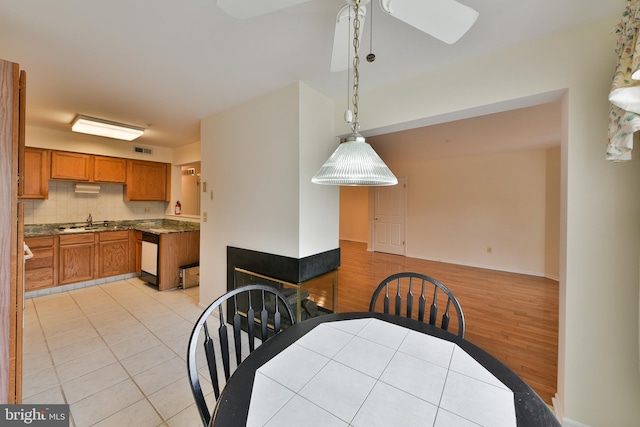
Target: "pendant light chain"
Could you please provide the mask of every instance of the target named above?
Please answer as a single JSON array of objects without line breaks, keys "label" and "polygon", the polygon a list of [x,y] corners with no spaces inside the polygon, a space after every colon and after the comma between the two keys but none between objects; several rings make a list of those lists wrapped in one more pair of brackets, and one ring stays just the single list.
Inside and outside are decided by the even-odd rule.
[{"label": "pendant light chain", "polygon": [[354,50],[353,67],[354,71],[353,82],[353,111],[354,119],[351,127],[353,132],[357,133],[360,127],[358,119],[359,86],[359,65],[360,61],[359,54],[359,48],[360,40],[359,42],[360,24],[359,14],[360,6],[360,0],[354,0],[354,9],[355,15],[353,25],[354,32],[353,45]]}]

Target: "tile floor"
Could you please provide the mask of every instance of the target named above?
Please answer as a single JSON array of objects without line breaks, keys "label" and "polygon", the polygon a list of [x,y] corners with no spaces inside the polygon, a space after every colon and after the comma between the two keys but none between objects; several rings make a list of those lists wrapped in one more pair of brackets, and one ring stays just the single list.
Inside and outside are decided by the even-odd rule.
[{"label": "tile floor", "polygon": [[186,347],[193,325],[203,310],[198,305],[198,288],[159,292],[135,278],[25,300],[25,320],[23,354],[23,403],[66,403],[70,405],[71,427],[105,426],[202,426],[193,400],[186,373]]}]

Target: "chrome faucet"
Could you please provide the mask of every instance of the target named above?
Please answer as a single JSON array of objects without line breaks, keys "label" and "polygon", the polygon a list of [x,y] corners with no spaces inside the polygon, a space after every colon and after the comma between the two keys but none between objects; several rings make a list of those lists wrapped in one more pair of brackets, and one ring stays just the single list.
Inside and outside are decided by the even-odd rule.
[{"label": "chrome faucet", "polygon": [[93,227],[92,226],[92,216],[90,212],[87,219],[87,221],[86,219],[89,228]]}]

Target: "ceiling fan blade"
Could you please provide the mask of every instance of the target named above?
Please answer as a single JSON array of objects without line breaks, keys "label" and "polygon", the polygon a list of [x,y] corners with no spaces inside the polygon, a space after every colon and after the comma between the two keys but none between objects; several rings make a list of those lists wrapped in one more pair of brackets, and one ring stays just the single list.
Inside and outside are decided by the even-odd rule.
[{"label": "ceiling fan blade", "polygon": [[454,0],[380,0],[380,5],[383,10],[398,19],[448,44],[452,44],[459,40],[471,27],[478,18],[479,13],[473,9]]},{"label": "ceiling fan blade", "polygon": [[[331,72],[344,71],[352,66],[351,62],[349,58],[353,59],[353,21],[355,17],[354,8],[350,5],[346,5],[340,9],[336,18],[336,23],[334,37],[333,49],[331,63]],[[366,8],[362,5],[359,9],[360,27],[359,36],[361,36],[363,31],[366,14]]]},{"label": "ceiling fan blade", "polygon": [[217,0],[218,7],[231,16],[238,19],[245,19],[250,18],[293,6],[310,1],[311,0]]}]

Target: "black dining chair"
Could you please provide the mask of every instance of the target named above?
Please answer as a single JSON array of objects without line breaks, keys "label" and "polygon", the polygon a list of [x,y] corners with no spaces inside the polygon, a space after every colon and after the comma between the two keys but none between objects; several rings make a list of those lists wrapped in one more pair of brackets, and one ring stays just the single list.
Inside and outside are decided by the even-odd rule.
[{"label": "black dining chair", "polygon": [[[211,415],[201,385],[201,376],[211,381],[215,400],[219,398],[222,389],[237,366],[255,349],[257,340],[262,343],[282,330],[284,326],[295,324],[295,314],[285,295],[273,286],[252,284],[237,288],[224,294],[208,306],[197,320],[189,340],[187,354],[187,370],[193,395],[204,426],[209,426]],[[235,365],[232,357],[235,352]],[[231,327],[231,338],[229,334],[229,327]]]},{"label": "black dining chair", "polygon": [[[389,314],[392,298],[394,307],[393,314],[402,315],[403,310],[407,318],[416,318],[413,314],[417,314],[417,320],[436,326],[438,315],[439,306],[444,306],[444,312],[441,317],[440,328],[449,331],[450,321],[450,311],[452,305],[457,315],[457,335],[464,339],[465,331],[465,324],[463,312],[458,300],[446,286],[434,278],[419,273],[409,272],[401,272],[388,277],[381,282],[373,293],[369,308],[370,312],[379,311],[381,307],[383,312]],[[382,292],[384,297],[380,308],[377,300]],[[416,295],[420,295],[417,299],[417,313],[413,313]],[[429,312],[425,313],[428,305]]]}]

